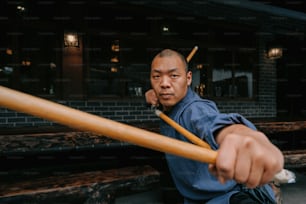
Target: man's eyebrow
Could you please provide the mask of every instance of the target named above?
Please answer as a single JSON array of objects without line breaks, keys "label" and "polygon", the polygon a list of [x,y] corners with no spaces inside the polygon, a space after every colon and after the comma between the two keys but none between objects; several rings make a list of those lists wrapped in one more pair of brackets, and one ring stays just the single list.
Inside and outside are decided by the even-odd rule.
[{"label": "man's eyebrow", "polygon": [[152,70],[150,71],[155,72],[160,72],[162,71],[158,68],[152,68]]},{"label": "man's eyebrow", "polygon": [[170,73],[171,72],[177,71],[179,69],[175,67],[167,71]]},{"label": "man's eyebrow", "polygon": [[[179,69],[175,67],[173,68],[172,68],[166,71],[168,73],[170,73],[178,70]],[[157,73],[163,72],[158,68],[154,68],[153,67],[152,72],[159,72]]]}]

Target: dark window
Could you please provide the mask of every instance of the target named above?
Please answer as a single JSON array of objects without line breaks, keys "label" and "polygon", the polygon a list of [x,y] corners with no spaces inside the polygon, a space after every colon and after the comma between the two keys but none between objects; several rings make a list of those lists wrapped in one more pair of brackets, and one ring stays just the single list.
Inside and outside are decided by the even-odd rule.
[{"label": "dark window", "polygon": [[132,39],[123,39],[115,36],[91,35],[89,37],[88,48],[85,48],[85,55],[87,56],[86,65],[86,79],[85,81],[87,89],[87,96],[91,98],[100,97],[108,97],[143,96],[145,90],[148,86],[149,74],[149,64],[147,60],[149,52],[147,52],[145,43],[138,39],[137,41]]},{"label": "dark window", "polygon": [[212,78],[213,96],[218,97],[248,98],[252,98],[254,94],[254,72],[254,58],[256,55],[256,49],[239,49],[233,50],[229,49],[227,50],[214,52],[217,59],[214,65],[212,71]]},{"label": "dark window", "polygon": [[41,95],[48,95],[52,96],[55,94],[57,73],[59,73],[59,68],[57,56],[56,41],[56,34],[52,32],[33,32],[26,31],[22,32],[6,32],[7,43],[2,45],[0,50],[1,54],[0,80],[0,84],[12,88],[32,94]]},{"label": "dark window", "polygon": [[194,78],[196,83],[193,88],[202,96],[211,97],[221,99],[252,99],[256,93],[256,69],[258,55],[256,48],[212,48],[205,50],[207,56],[202,64],[195,64]]}]

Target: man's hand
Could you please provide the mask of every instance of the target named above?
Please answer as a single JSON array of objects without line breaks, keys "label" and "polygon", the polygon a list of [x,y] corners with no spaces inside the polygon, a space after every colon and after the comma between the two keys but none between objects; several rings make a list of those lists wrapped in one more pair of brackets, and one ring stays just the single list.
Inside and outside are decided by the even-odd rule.
[{"label": "man's hand", "polygon": [[233,179],[237,182],[245,185],[250,188],[254,188],[267,183],[271,181],[276,173],[282,170],[284,163],[284,159],[280,150],[270,142],[264,134],[258,131],[255,131],[243,125],[237,124],[223,128],[216,137],[217,142],[220,146],[215,166],[210,164],[210,169],[213,174],[217,176],[220,182],[224,183],[226,180]]},{"label": "man's hand", "polygon": [[151,89],[146,92],[145,93],[146,103],[151,104],[153,106],[158,106],[159,104],[158,98],[157,98],[156,94],[153,89]]}]

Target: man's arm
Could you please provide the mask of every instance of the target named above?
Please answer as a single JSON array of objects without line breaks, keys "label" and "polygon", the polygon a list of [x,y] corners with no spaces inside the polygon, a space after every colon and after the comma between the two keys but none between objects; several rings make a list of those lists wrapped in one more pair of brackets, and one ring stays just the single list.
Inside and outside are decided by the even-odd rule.
[{"label": "man's arm", "polygon": [[284,163],[284,159],[280,150],[270,142],[268,138],[261,132],[251,129],[244,125],[239,124],[235,124],[226,127],[219,131],[216,136],[216,140],[220,147],[218,150],[218,154],[216,162],[216,165],[210,165],[210,169],[218,178],[221,182],[225,182],[226,180],[233,179],[240,183],[244,184],[248,187],[253,188],[257,186],[265,184],[271,181],[276,173],[282,170]]}]

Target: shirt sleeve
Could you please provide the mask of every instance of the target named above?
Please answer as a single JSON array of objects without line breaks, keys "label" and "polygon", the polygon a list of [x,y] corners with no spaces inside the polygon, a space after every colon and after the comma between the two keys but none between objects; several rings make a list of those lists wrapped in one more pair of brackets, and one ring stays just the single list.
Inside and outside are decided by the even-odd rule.
[{"label": "shirt sleeve", "polygon": [[256,128],[251,122],[241,115],[236,113],[230,113],[226,114],[224,113],[220,113],[215,104],[209,100],[205,102],[197,102],[192,105],[184,111],[183,115],[184,121],[190,121],[189,124],[185,122],[185,126],[189,129],[195,134],[202,139],[209,143],[212,149],[217,149],[218,145],[215,140],[215,136],[218,131],[225,127],[229,125],[236,124],[244,124],[252,129],[256,130]]}]

